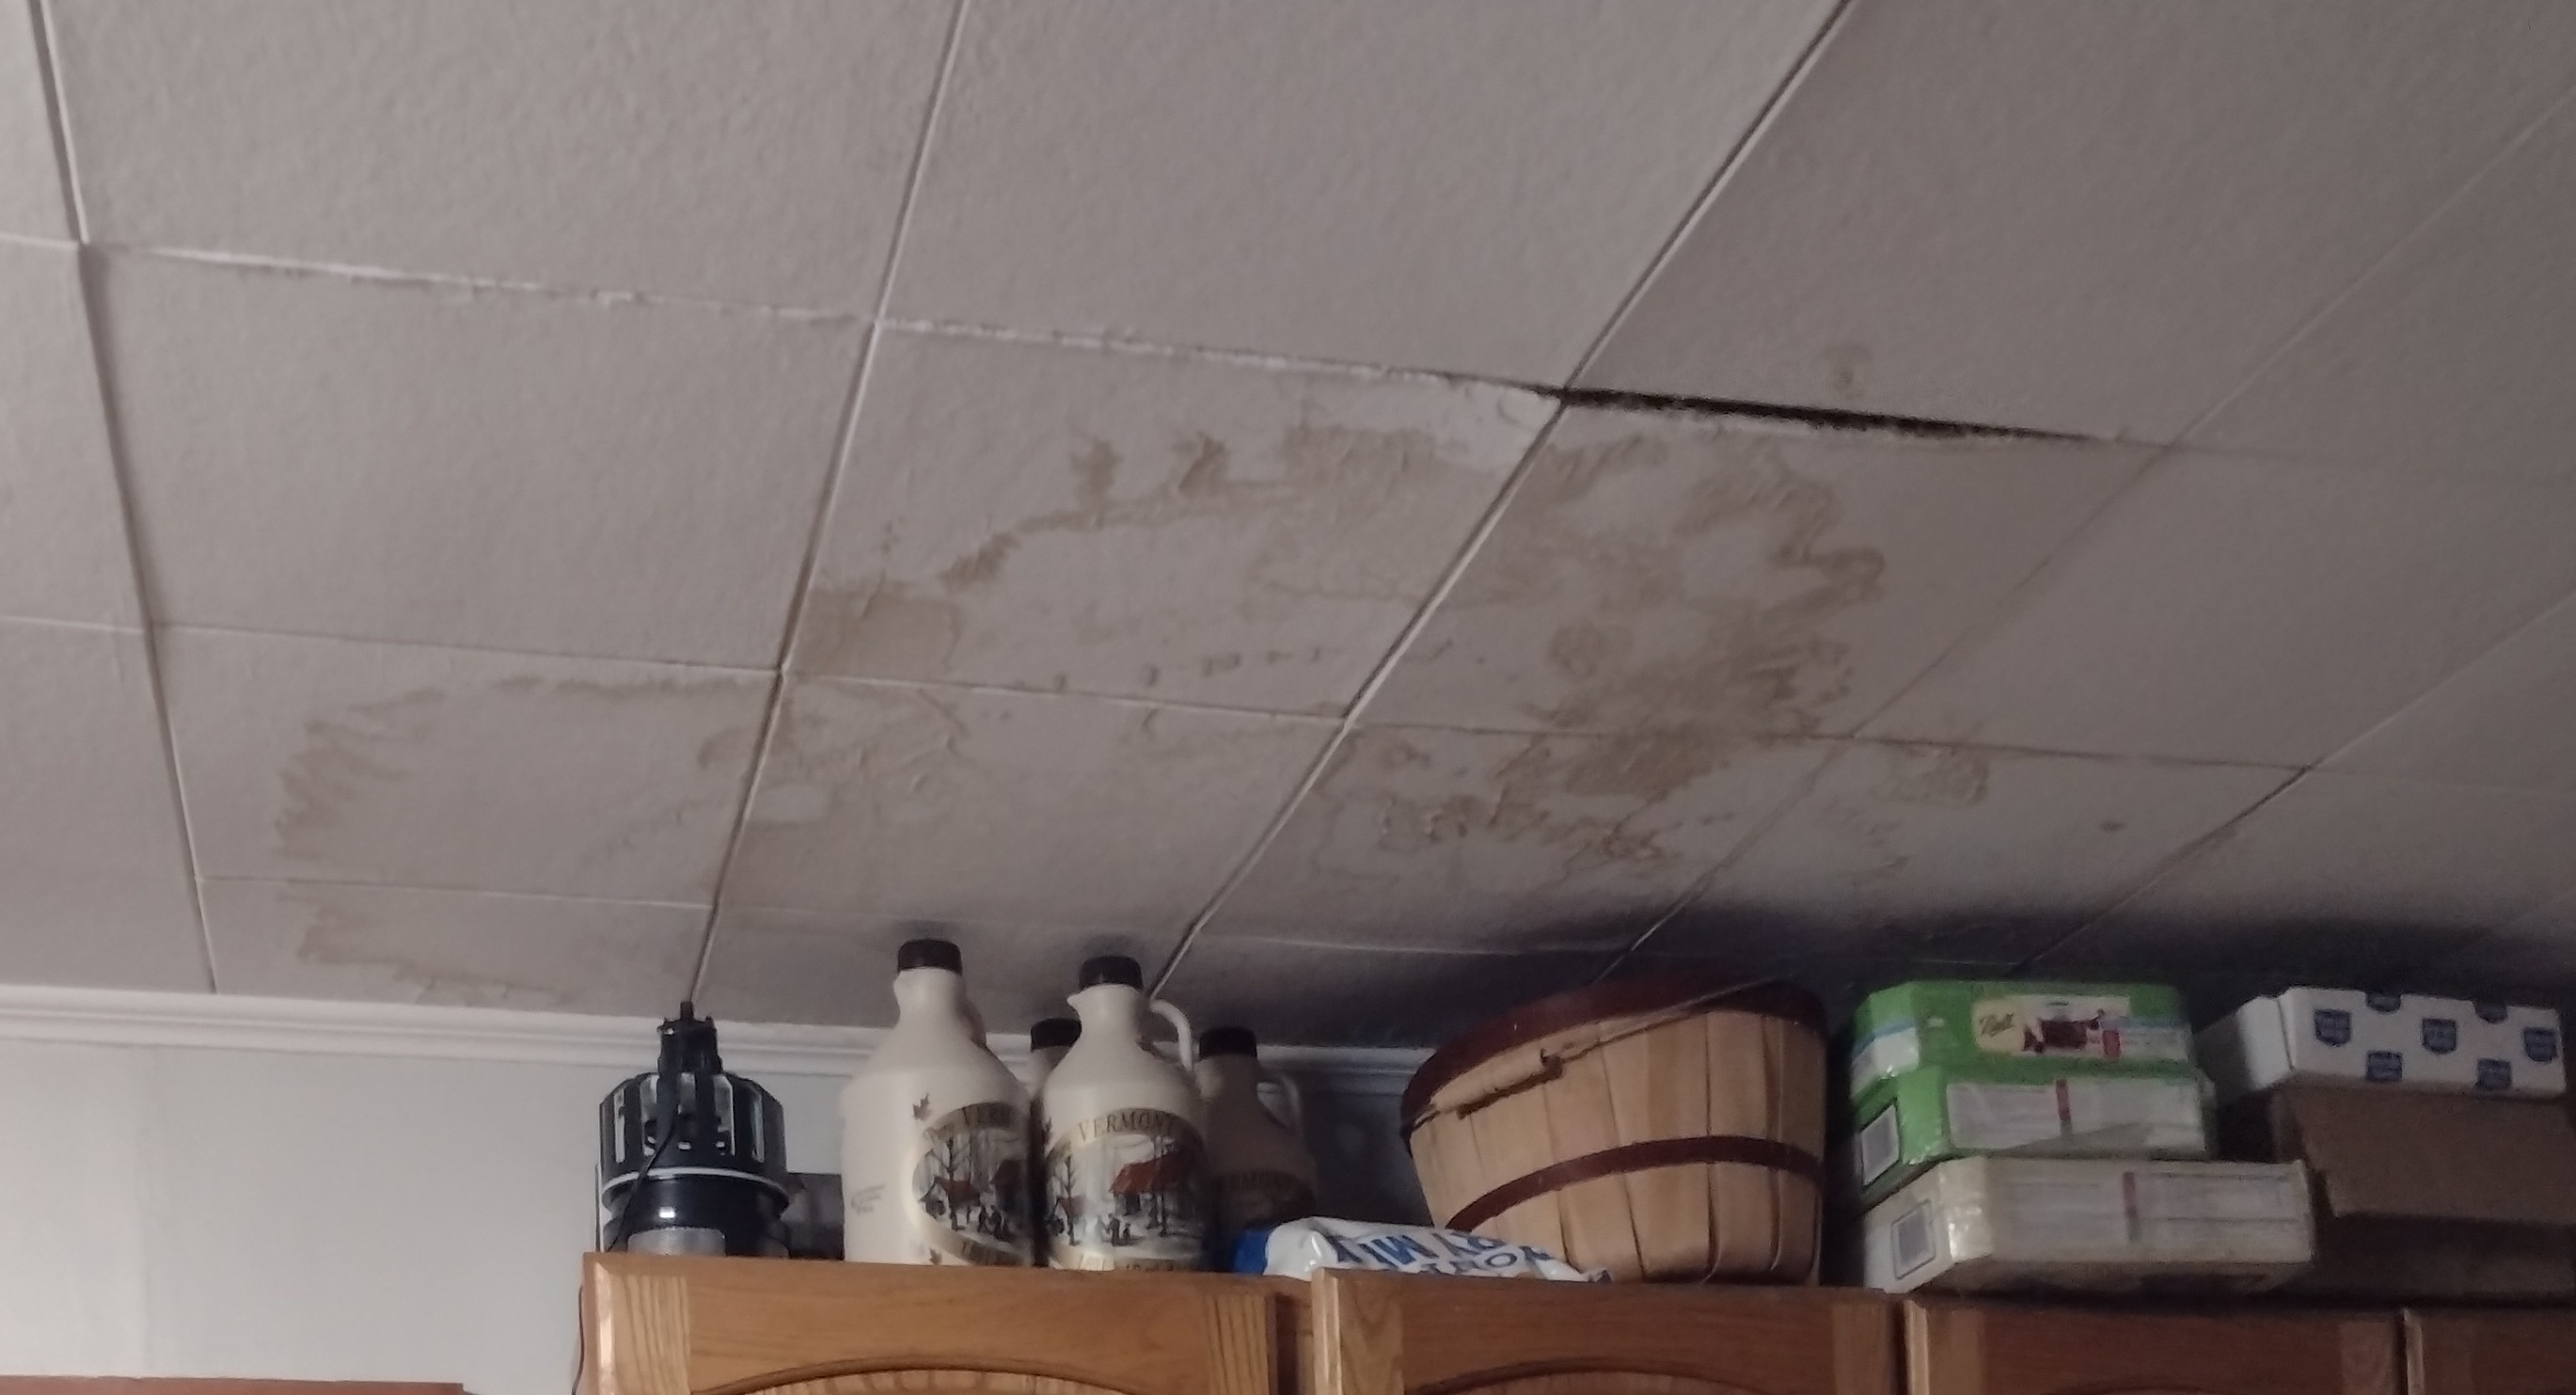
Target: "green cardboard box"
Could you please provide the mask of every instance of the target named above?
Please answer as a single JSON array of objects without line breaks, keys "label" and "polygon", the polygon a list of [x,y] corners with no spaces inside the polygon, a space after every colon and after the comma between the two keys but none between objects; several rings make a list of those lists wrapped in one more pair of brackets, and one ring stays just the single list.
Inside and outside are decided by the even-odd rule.
[{"label": "green cardboard box", "polygon": [[1852,1032],[1850,1189],[1859,1205],[1874,1204],[1938,1162],[1967,1154],[2203,1159],[2211,1154],[2207,1088],[2190,1058],[2191,1040],[2177,993],[2160,985],[1946,981],[1908,983],[1874,994],[1856,1012]]}]

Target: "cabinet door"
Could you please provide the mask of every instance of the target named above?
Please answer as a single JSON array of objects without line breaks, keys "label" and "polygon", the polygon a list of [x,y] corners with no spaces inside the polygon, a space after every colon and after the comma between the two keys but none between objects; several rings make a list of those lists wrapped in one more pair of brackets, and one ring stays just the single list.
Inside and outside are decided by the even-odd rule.
[{"label": "cabinet door", "polygon": [[1872,1293],[1813,1289],[1731,1289],[1602,1285],[1326,1271],[1313,1284],[1313,1382],[1316,1395],[1763,1395],[1895,1395],[1895,1315],[1893,1306]]},{"label": "cabinet door", "polygon": [[1917,1302],[1907,1309],[1907,1347],[1911,1395],[2113,1395],[2188,1392],[2198,1395],[2397,1395],[2397,1323],[2388,1315],[2314,1315],[2241,1309],[2221,1314],[2154,1313]]},{"label": "cabinet door", "polygon": [[887,1266],[784,1260],[694,1259],[622,1255],[592,1255],[586,1273],[584,1386],[590,1395],[866,1395],[880,1391],[956,1390],[1081,1395],[1275,1395],[1277,1292],[1263,1281],[1216,1275]]},{"label": "cabinet door", "polygon": [[2410,1395],[2568,1395],[2576,1390],[2576,1312],[2428,1312],[2416,1310],[2406,1314]]}]

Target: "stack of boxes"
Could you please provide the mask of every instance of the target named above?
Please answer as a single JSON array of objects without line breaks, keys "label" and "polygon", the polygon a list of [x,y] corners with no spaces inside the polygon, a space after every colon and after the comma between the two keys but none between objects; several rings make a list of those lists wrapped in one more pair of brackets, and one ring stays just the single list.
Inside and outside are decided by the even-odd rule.
[{"label": "stack of boxes", "polygon": [[1861,1212],[1858,1265],[1863,1283],[1896,1293],[1925,1287],[1966,1291],[2037,1287],[2125,1290],[2167,1286],[2257,1288],[2282,1282],[2310,1259],[2312,1240],[2306,1173],[2296,1163],[2213,1163],[2209,1091],[2193,1061],[2193,1042],[2178,993],[2160,985],[1926,980],[1884,989],[1861,1004],[1851,1028],[1846,1200]]},{"label": "stack of boxes", "polygon": [[2566,1086],[2560,1023],[2554,1011],[2438,997],[2299,988],[2252,1000],[2203,1031],[2198,1044],[2222,1102],[2222,1134],[2230,1155],[2305,1164],[2316,1182],[2317,1262],[2295,1285],[2305,1291],[2371,1298],[2543,1299],[2576,1296],[2576,1131],[2560,1101]]}]

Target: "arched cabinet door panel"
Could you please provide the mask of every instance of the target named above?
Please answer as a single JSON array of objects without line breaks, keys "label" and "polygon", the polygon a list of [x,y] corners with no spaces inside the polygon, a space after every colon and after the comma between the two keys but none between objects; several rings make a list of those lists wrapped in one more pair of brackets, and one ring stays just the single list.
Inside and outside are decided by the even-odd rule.
[{"label": "arched cabinet door panel", "polygon": [[2411,1309],[2406,1315],[2410,1395],[2576,1395],[2576,1311],[2429,1312]]},{"label": "arched cabinet door panel", "polygon": [[1315,1395],[1794,1395],[1896,1395],[1895,1309],[1876,1295],[1844,1290],[1611,1286],[1326,1271],[1314,1279],[1312,1365]]},{"label": "arched cabinet door panel", "polygon": [[2399,1395],[2397,1329],[2393,1315],[2310,1314],[2245,1306],[2220,1313],[2127,1312],[2090,1308],[1918,1302],[1907,1305],[1906,1340],[1910,1395]]},{"label": "arched cabinet door panel", "polygon": [[1265,1281],[1204,1274],[1099,1273],[850,1264],[785,1260],[691,1259],[618,1254],[590,1256],[584,1283],[585,1395],[868,1395],[899,1391],[997,1392],[1001,1395],[1278,1395],[1278,1289]]}]

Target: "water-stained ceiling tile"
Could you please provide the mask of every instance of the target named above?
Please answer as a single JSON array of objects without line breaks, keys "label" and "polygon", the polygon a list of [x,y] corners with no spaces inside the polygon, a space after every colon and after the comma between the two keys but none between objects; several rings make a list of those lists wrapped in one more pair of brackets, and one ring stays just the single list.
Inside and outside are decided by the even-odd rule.
[{"label": "water-stained ceiling tile", "polygon": [[1120,930],[1143,934],[1179,931],[1204,906],[1292,794],[1333,730],[1326,721],[1073,696],[924,688],[828,678],[791,679],[724,890],[725,904],[863,913],[869,916]]},{"label": "water-stained ceiling tile", "polygon": [[2576,864],[2566,853],[2576,842],[2576,794],[2498,789],[2313,771],[2037,963],[2043,972],[2104,962],[2173,964],[2204,972],[2241,969],[2300,969],[2339,982],[2366,982],[2413,969],[2436,971],[2450,952],[2576,886]]},{"label": "water-stained ceiling tile", "polygon": [[503,0],[214,0],[171,6],[144,0],[77,0],[52,5],[68,122],[92,235],[107,242],[769,304],[863,310],[874,303],[939,65],[953,0],[758,0],[709,6],[686,0],[556,0],[536,7]]},{"label": "water-stained ceiling tile", "polygon": [[1746,936],[1765,941],[1764,950],[1881,961],[1915,958],[2009,964],[2037,952],[2110,908],[2200,838],[2214,832],[2285,784],[2292,772],[2267,768],[2024,753],[1977,748],[1854,744],[1842,753],[1803,797],[1726,866],[1700,899],[1701,915],[1665,928],[1652,943],[1659,952],[1723,952]]},{"label": "water-stained ceiling tile", "polygon": [[856,363],[859,327],[703,307],[486,292],[115,255],[104,264],[103,301],[119,424],[159,618],[181,623],[597,656],[763,666],[775,662]]},{"label": "water-stained ceiling tile", "polygon": [[1364,1046],[1432,1046],[1523,1002],[1588,983],[1610,964],[1611,955],[1599,952],[1484,953],[1364,948],[1287,942],[1237,935],[1207,934],[1193,944],[1162,993],[1187,1011],[1197,1025],[1237,1024],[1252,1027],[1264,1042],[1320,1042]]},{"label": "water-stained ceiling tile", "polygon": [[705,906],[343,884],[207,880],[200,888],[219,982],[226,993],[653,1016],[668,1016],[689,993],[709,915]]},{"label": "water-stained ceiling tile", "polygon": [[[76,251],[0,242],[0,423],[0,615],[87,622],[135,624],[140,614],[82,290]],[[10,18],[0,5],[0,30]]]},{"label": "water-stained ceiling tile", "polygon": [[1422,6],[1366,0],[1055,0],[969,6],[892,294],[900,316],[1037,329],[1106,332],[1165,342],[1561,383],[1768,101],[1832,6],[1827,0],[1593,0]]},{"label": "water-stained ceiling tile", "polygon": [[1352,945],[1494,950],[1622,945],[1673,904],[1789,797],[1829,752],[1824,743],[1742,736],[1706,729],[1667,728],[1618,736],[1557,736],[1367,727],[1356,730],[1211,921],[1219,932]]},{"label": "water-stained ceiling tile", "polygon": [[2170,440],[2239,385],[2287,337],[2436,208],[2576,80],[2576,10],[2551,0],[2483,4],[2473,24],[2444,6],[2379,5],[2360,13],[2345,0],[2099,0],[2073,5],[2015,0],[1857,0],[1587,367],[1584,385]]},{"label": "water-stained ceiling tile", "polygon": [[895,332],[879,341],[794,649],[796,671],[1110,694],[1290,712],[1341,712],[1437,582],[1547,420],[1549,403],[1528,391],[1415,376],[1277,370],[1230,361]]},{"label": "water-stained ceiling tile", "polygon": [[2246,389],[2192,436],[2215,447],[2383,466],[2441,477],[2486,476],[2564,481],[2576,478],[2576,395],[2567,391],[2563,367],[2576,353],[2576,280],[2565,251],[2576,239],[2576,108],[2565,105],[2280,353]]},{"label": "water-stained ceiling tile", "polygon": [[0,981],[203,992],[208,986],[204,952],[142,635],[94,628],[0,620],[0,829]]},{"label": "water-stained ceiling tile", "polygon": [[871,917],[854,914],[725,906],[718,918],[698,999],[703,1009],[720,1017],[750,1020],[878,1026],[892,1025],[896,1012],[891,986],[897,948],[906,940],[930,935],[958,944],[972,998],[987,1027],[995,1033],[1022,1033],[1039,1018],[1071,1016],[1066,996],[1075,989],[1080,963],[1093,955],[1122,954],[1136,959],[1149,975],[1178,942],[1178,931],[1144,932]]},{"label": "water-stained ceiling tile", "polygon": [[48,239],[68,238],[71,230],[63,199],[64,187],[48,112],[36,22],[37,6],[31,4],[0,9],[0,233]]},{"label": "water-stained ceiling tile", "polygon": [[2576,494],[2496,483],[2441,481],[2326,465],[2182,453],[2159,461],[2016,597],[2009,611],[1865,727],[1867,736],[2280,765],[2313,764],[2394,712],[2576,587]]},{"label": "water-stained ceiling tile", "polygon": [[1848,733],[1917,676],[2034,570],[2149,458],[2145,448],[1994,436],[1828,430],[1714,415],[1588,408],[1569,410],[1550,430],[1498,523],[1369,703],[1368,720],[1513,730],[1619,731],[1652,723],[1704,722],[1732,730],[1805,735]]},{"label": "water-stained ceiling tile", "polygon": [[200,872],[221,877],[383,883],[425,887],[708,904],[745,786],[772,680],[767,673],[178,629],[166,633],[161,653],[177,753]]},{"label": "water-stained ceiling tile", "polygon": [[2568,716],[2576,707],[2576,597],[2563,601],[2450,676],[2423,697],[2328,759],[2327,768],[2462,783],[2576,791],[2576,725]]}]

